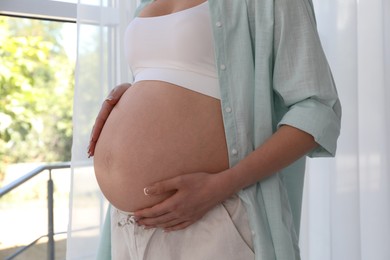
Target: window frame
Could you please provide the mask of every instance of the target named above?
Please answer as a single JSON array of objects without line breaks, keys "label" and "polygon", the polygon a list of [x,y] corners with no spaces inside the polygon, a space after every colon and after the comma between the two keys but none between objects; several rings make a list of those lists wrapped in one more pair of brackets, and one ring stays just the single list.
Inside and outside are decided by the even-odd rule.
[{"label": "window frame", "polygon": [[73,3],[45,0],[0,0],[0,15],[12,16],[19,17],[49,20],[53,21],[70,22],[76,22],[77,16],[77,4]]}]

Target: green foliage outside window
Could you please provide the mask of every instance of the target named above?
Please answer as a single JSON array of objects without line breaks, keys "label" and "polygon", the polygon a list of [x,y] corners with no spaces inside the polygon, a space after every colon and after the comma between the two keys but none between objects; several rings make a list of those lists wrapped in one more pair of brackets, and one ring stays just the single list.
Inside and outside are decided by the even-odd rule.
[{"label": "green foliage outside window", "polygon": [[72,115],[74,72],[74,65],[68,58],[61,43],[60,35],[62,23],[58,23],[27,19],[0,17],[0,154],[0,184],[2,179],[6,165],[10,163],[27,162],[43,162],[66,161],[70,160],[72,128]]}]

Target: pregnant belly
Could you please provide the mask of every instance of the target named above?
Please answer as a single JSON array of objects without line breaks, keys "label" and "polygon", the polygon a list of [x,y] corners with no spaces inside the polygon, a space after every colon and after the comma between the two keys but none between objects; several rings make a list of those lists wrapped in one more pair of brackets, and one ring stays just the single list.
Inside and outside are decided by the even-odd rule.
[{"label": "pregnant belly", "polygon": [[145,196],[143,192],[144,187],[161,180],[188,173],[197,172],[216,173],[228,168],[228,159],[222,118],[219,100],[164,82],[154,81],[141,81],[128,89],[111,113],[103,129],[95,150],[94,163],[96,178],[105,197],[116,207],[124,211],[132,211],[154,205],[169,196],[171,194],[164,194],[160,196]]}]

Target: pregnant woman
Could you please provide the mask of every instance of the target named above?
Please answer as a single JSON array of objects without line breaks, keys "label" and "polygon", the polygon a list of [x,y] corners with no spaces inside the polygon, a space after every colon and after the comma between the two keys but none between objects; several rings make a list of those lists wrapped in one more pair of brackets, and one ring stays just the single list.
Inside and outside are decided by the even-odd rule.
[{"label": "pregnant woman", "polygon": [[112,225],[102,235],[110,238],[110,244],[105,244],[107,255],[102,253],[98,257],[117,259],[263,259],[299,259],[298,240],[300,204],[304,167],[304,155],[319,156],[334,156],[340,124],[340,106],[332,77],[317,36],[311,0],[208,0],[148,0],[141,3],[138,14],[128,26],[125,37],[126,58],[135,79],[131,84],[123,84],[116,88],[104,104],[95,124],[88,154],[93,155],[96,177],[102,191],[111,204],[109,219]]}]

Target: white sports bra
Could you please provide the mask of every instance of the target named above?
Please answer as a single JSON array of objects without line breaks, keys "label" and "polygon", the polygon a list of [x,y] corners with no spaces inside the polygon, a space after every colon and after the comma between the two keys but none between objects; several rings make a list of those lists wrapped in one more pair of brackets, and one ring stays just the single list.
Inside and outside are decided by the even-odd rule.
[{"label": "white sports bra", "polygon": [[138,17],[134,18],[127,28],[125,36],[125,47],[126,57],[134,77],[134,82],[145,80],[156,80],[168,82],[215,98],[220,99],[220,93],[217,73],[215,65],[215,59],[212,30],[208,6],[207,1],[194,7],[166,15],[151,17]]}]

